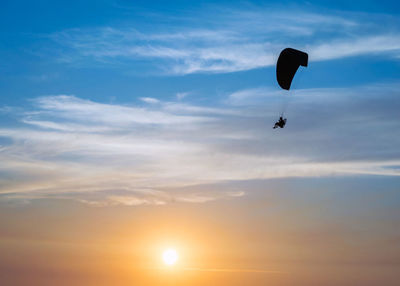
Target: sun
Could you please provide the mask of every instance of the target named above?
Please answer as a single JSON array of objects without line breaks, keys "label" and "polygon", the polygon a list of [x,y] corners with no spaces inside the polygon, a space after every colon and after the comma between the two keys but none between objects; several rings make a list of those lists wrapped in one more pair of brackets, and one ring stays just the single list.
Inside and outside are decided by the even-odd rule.
[{"label": "sun", "polygon": [[166,265],[171,266],[175,264],[178,260],[179,257],[177,252],[175,249],[169,248],[164,251],[162,257],[163,260]]}]

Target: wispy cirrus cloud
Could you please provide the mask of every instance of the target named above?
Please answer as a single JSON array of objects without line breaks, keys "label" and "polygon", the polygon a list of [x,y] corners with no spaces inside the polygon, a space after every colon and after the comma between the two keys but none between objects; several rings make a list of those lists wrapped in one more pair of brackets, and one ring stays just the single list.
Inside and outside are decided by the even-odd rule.
[{"label": "wispy cirrus cloud", "polygon": [[[54,115],[56,112],[58,118],[66,118],[74,120],[85,120],[88,122],[103,122],[109,124],[113,124],[117,126],[135,124],[133,123],[164,124],[169,124],[178,123],[182,124],[197,121],[208,120],[207,118],[195,117],[183,115],[177,115],[139,107],[129,106],[113,105],[98,103],[88,100],[81,99],[74,96],[64,95],[60,95],[56,96],[48,96],[37,98],[34,102],[41,107],[41,111],[38,112],[44,115]],[[156,103],[157,99],[146,97],[141,97],[142,101],[149,103]],[[28,122],[29,118],[24,121]],[[31,121],[32,125],[35,121]]]},{"label": "wispy cirrus cloud", "polygon": [[226,98],[213,108],[160,100],[140,107],[136,106],[100,103],[70,95],[43,96],[33,100],[31,109],[19,110],[18,115],[22,125],[0,128],[0,137],[8,139],[0,148],[0,177],[1,195],[2,199],[26,201],[44,198],[72,199],[95,206],[102,206],[122,204],[129,206],[144,205],[161,205],[173,202],[201,203],[224,198],[233,198],[245,195],[246,190],[215,187],[222,182],[292,177],[303,177],[347,175],[376,175],[399,176],[400,159],[398,134],[400,130],[398,115],[400,104],[398,96],[398,85],[372,85],[355,88],[317,89],[298,90],[289,107],[290,116],[287,128],[276,132],[271,128],[281,101],[281,95],[262,87],[226,94]]},{"label": "wispy cirrus cloud", "polygon": [[381,54],[398,55],[400,52],[400,40],[399,34],[386,34],[380,35],[359,37],[348,39],[335,40],[329,43],[316,46],[310,48],[310,56],[314,61],[327,60],[366,54]]},{"label": "wispy cirrus cloud", "polygon": [[179,92],[176,94],[176,98],[179,100],[181,100],[188,96],[190,93],[191,92]]},{"label": "wispy cirrus cloud", "polygon": [[[95,62],[105,64],[121,64],[142,60],[166,74],[224,73],[254,69],[274,65],[279,51],[286,46],[291,45],[309,52],[311,61],[320,61],[367,54],[384,54],[396,58],[400,51],[400,23],[395,19],[382,15],[336,12],[337,17],[330,14],[287,9],[283,10],[262,7],[258,8],[238,10],[220,8],[210,13],[215,17],[206,17],[204,23],[200,26],[188,18],[176,19],[170,26],[168,31],[164,31],[155,23],[151,32],[141,32],[133,27],[100,27],[89,29],[71,29],[55,33],[49,36],[62,49],[59,58],[71,63],[88,64]],[[383,29],[381,23],[385,23],[391,29]],[[195,19],[202,19],[202,14],[198,12]]]},{"label": "wispy cirrus cloud", "polygon": [[161,102],[158,99],[149,97],[141,97],[140,100],[146,103],[152,104],[156,104]]}]

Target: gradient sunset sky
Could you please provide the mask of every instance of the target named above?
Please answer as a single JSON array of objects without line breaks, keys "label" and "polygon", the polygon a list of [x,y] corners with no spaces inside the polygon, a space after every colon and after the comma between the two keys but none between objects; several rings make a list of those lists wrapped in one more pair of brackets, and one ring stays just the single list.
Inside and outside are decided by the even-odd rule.
[{"label": "gradient sunset sky", "polygon": [[[89,1],[2,1],[0,8],[0,285],[269,285],[273,286],[400,285],[400,5],[398,1],[150,1],[93,0]],[[275,66],[280,50],[292,47],[309,53],[308,68],[299,68],[290,92],[280,89],[275,79]],[[177,250],[180,259],[173,267],[162,264],[162,252],[169,247]],[[288,119],[285,129],[271,129],[282,111]]]}]

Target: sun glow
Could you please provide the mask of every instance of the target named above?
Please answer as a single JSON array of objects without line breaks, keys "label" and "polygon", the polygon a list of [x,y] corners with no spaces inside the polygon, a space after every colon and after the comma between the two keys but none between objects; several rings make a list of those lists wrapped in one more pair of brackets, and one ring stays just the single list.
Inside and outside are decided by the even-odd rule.
[{"label": "sun glow", "polygon": [[179,257],[178,256],[177,250],[169,248],[171,249],[166,249],[163,253],[162,258],[165,264],[169,266],[175,265]]}]

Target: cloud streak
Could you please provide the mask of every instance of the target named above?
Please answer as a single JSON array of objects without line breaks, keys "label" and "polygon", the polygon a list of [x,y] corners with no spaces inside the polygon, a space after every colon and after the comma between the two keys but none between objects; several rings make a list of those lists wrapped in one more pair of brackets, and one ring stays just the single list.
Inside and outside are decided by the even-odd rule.
[{"label": "cloud streak", "polygon": [[[400,102],[397,93],[398,85],[372,85],[355,88],[298,90],[290,106],[290,117],[287,128],[275,133],[271,128],[281,101],[281,95],[262,87],[227,94],[223,100],[212,108],[208,107],[157,100],[157,104],[150,103],[142,107],[131,105],[105,104],[79,98],[71,95],[43,96],[32,101],[32,108],[19,112],[20,126],[0,128],[0,137],[8,140],[0,147],[0,177],[1,195],[3,199],[25,201],[44,198],[73,199],[93,206],[122,205],[132,206],[143,205],[162,205],[174,202],[189,203],[202,203],[219,199],[240,197],[246,195],[246,190],[216,188],[221,182],[293,177],[372,175],[400,176],[399,131],[398,113]],[[207,189],[196,187],[208,185]]]},{"label": "cloud streak", "polygon": [[[189,20],[178,19],[179,23],[173,24],[168,32],[140,32],[132,26],[127,28],[115,27],[100,27],[89,29],[72,29],[51,34],[49,38],[61,48],[60,58],[71,63],[89,64],[95,62],[103,64],[120,64],[144,60],[165,74],[182,75],[196,73],[225,73],[255,69],[274,65],[279,51],[290,44],[309,52],[311,61],[321,61],[368,54],[383,54],[396,59],[400,52],[400,24],[395,20],[381,15],[340,13],[336,17],[329,15],[297,10],[289,10],[285,12],[275,9],[266,9],[262,7],[258,9],[233,10],[221,8],[214,12],[216,21],[206,20],[202,28],[197,27]],[[376,22],[385,23],[393,28],[383,30],[381,25],[373,24]],[[155,22],[155,30],[160,30]],[[203,18],[200,13],[196,18]]]}]

